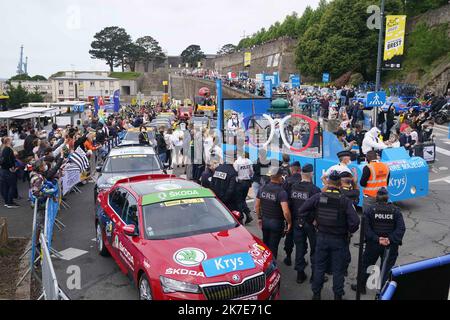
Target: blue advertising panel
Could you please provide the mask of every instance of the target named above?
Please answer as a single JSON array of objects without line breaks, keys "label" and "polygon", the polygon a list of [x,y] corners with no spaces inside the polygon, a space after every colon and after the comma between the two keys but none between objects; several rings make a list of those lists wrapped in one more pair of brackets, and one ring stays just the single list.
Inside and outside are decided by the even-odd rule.
[{"label": "blue advertising panel", "polygon": [[269,99],[273,98],[272,97],[273,90],[272,89],[272,81],[270,80],[266,80],[262,83],[264,83],[265,93],[265,97]]},{"label": "blue advertising panel", "polygon": [[299,88],[301,85],[301,76],[298,74],[294,74],[290,75],[290,80],[292,88]]},{"label": "blue advertising panel", "polygon": [[280,84],[280,76],[278,72],[274,72],[273,74],[274,80],[273,86],[276,87],[278,87]]},{"label": "blue advertising panel", "polygon": [[255,263],[252,257],[249,253],[240,253],[238,254],[228,255],[204,261],[202,264],[205,276],[209,278],[218,276],[234,272],[248,270],[255,268]]},{"label": "blue advertising panel", "polygon": [[329,83],[331,79],[330,76],[330,74],[328,73],[323,73],[323,75],[322,82],[327,83]]},{"label": "blue advertising panel", "polygon": [[219,123],[224,127],[221,128],[226,128],[229,119],[230,121],[232,114],[233,110],[238,113],[239,122],[242,129],[243,127],[243,120],[255,114],[261,114],[268,113],[268,111],[271,107],[271,99],[223,99],[223,118],[218,119]]}]

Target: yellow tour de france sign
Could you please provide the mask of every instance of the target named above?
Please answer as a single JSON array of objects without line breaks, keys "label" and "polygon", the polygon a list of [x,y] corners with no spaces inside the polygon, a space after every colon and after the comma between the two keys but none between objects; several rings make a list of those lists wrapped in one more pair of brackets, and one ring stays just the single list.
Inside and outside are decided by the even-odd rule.
[{"label": "yellow tour de france sign", "polygon": [[404,45],[406,22],[406,15],[387,15],[386,30],[386,34],[384,56],[384,61],[389,61],[395,56],[402,56],[404,53]]},{"label": "yellow tour de france sign", "polygon": [[248,67],[251,66],[252,54],[251,52],[245,52],[244,63],[244,67]]}]

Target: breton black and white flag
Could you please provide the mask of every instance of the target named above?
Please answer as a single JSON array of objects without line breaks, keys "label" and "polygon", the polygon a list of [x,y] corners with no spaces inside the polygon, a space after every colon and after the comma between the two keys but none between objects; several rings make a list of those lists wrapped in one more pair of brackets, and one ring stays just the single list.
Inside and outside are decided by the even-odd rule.
[{"label": "breton black and white flag", "polygon": [[80,171],[80,172],[84,172],[88,170],[90,166],[89,160],[86,154],[79,146],[74,153],[69,157],[69,164],[72,164],[76,166]]}]

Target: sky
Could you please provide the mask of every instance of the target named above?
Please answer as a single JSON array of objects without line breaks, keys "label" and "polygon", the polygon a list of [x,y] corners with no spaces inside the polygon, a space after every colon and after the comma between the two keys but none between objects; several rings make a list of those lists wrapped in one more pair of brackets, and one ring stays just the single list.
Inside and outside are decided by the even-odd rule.
[{"label": "sky", "polygon": [[28,74],[33,75],[40,74],[47,77],[61,70],[101,71],[109,69],[103,61],[91,59],[89,53],[91,43],[95,34],[107,26],[117,26],[125,28],[134,40],[142,36],[149,35],[159,41],[162,48],[170,55],[178,55],[191,44],[199,44],[205,53],[215,54],[222,45],[229,43],[237,44],[245,34],[250,35],[263,27],[268,27],[276,21],[282,21],[285,16],[295,11],[301,15],[308,5],[316,7],[320,0],[221,0],[166,0],[160,1],[146,0],[5,0],[1,3],[0,28],[1,32],[0,43],[0,78],[8,78],[16,74],[20,53],[20,46],[24,44],[24,55],[29,57]]}]

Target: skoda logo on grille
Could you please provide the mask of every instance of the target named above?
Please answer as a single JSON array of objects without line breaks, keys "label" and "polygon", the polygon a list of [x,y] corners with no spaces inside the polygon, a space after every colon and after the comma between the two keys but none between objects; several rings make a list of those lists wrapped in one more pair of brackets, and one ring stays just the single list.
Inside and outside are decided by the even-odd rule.
[{"label": "skoda logo on grille", "polygon": [[239,275],[237,274],[236,274],[232,276],[232,280],[236,283],[240,282],[241,279]]}]

